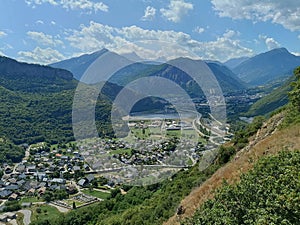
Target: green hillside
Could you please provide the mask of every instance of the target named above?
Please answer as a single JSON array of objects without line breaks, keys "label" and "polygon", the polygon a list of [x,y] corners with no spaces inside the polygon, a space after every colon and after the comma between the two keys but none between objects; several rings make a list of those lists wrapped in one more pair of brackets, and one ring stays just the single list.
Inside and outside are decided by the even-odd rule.
[{"label": "green hillside", "polygon": [[[23,158],[25,154],[25,148],[20,146],[15,145],[15,144],[3,137],[0,137],[0,150],[1,148],[0,155],[0,163],[11,163],[20,162]],[[2,172],[1,170],[0,174]]]},{"label": "green hillside", "polygon": [[[16,144],[28,143],[29,144],[44,141],[48,142],[52,144],[66,142],[74,140],[72,126],[72,107],[74,94],[78,83],[69,71],[43,66],[33,64],[21,63],[15,60],[5,57],[0,57],[0,94],[1,98],[0,105],[0,137],[4,137]],[[111,104],[109,98],[104,95],[100,95],[96,107],[96,123],[100,136],[112,135],[112,129],[110,125],[110,110]],[[114,85],[107,84],[104,91],[113,95],[120,89]],[[87,87],[86,92],[91,91]]]},{"label": "green hillside", "polygon": [[47,66],[43,66],[35,64],[22,63],[12,59],[6,57],[0,56],[0,85],[10,90],[23,92],[38,93],[50,93],[73,89],[76,87],[78,82],[74,79],[72,73],[66,70],[52,68]]},{"label": "green hillside", "polygon": [[277,88],[253,104],[245,115],[248,116],[266,115],[269,114],[275,110],[287,104],[288,102],[288,92],[291,91],[291,83],[294,79],[294,77],[291,77],[281,86]]}]

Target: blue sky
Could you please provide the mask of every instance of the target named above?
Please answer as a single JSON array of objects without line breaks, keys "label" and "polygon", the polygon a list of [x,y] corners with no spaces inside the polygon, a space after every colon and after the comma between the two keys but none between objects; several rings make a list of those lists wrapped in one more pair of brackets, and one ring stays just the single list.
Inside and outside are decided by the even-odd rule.
[{"label": "blue sky", "polygon": [[[141,58],[150,59],[164,58],[168,59],[187,55],[186,51],[203,59],[209,59],[223,61],[233,58],[244,56],[250,56],[279,47],[285,47],[294,54],[300,55],[300,0],[271,0],[267,1],[255,0],[104,0],[100,1],[92,0],[0,0],[1,5],[0,24],[0,54],[23,61],[37,63],[46,64],[58,61],[85,53],[90,53],[105,48],[120,53],[128,53],[135,51]],[[156,43],[150,47],[140,44],[149,40]],[[158,44],[160,48],[153,46]],[[174,43],[179,47],[174,47]]]}]

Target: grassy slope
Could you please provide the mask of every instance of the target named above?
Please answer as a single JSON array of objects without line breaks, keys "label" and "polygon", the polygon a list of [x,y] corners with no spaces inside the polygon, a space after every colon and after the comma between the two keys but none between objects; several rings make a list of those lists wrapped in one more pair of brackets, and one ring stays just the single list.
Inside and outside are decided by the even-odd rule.
[{"label": "grassy slope", "polygon": [[236,184],[229,185],[225,183],[222,186],[217,192],[212,200],[206,201],[196,212],[194,216],[183,223],[183,225],[206,224],[230,224],[234,225],[239,224],[246,224],[250,225],[255,224],[299,224],[300,214],[299,194],[300,182],[299,176],[300,172],[300,151],[282,151],[277,154],[262,158],[255,164],[253,169],[241,176],[241,180]]},{"label": "grassy slope", "polygon": [[[192,192],[186,198],[182,200],[181,205],[185,208],[185,212],[180,218],[191,217],[194,214],[195,210],[207,200],[213,198],[215,191],[222,186],[224,178],[229,184],[238,182],[242,174],[250,170],[258,159],[265,155],[272,155],[277,153],[283,149],[288,150],[295,150],[300,149],[300,128],[299,124],[295,124],[289,127],[278,130],[276,128],[282,120],[282,114],[277,114],[269,120],[251,141],[248,146],[239,152],[232,161],[228,163],[217,171],[213,176]],[[180,219],[175,215],[164,224],[173,225],[179,224]]]},{"label": "grassy slope", "polygon": [[291,89],[290,83],[293,81],[293,77],[292,77],[286,81],[283,85],[279,87],[274,90],[269,94],[265,96],[253,104],[249,110],[246,114],[246,116],[266,115],[283,106],[287,104],[288,102],[288,93]]}]

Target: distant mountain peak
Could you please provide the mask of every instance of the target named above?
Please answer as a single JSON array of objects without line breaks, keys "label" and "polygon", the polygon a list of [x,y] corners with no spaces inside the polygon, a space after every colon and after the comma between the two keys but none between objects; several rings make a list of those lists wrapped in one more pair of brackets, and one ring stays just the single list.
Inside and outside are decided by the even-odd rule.
[{"label": "distant mountain peak", "polygon": [[78,80],[80,80],[81,77],[89,66],[98,58],[106,53],[110,52],[108,49],[104,48],[100,50],[92,53],[86,54],[81,55],[76,57],[70,58],[65,60],[50,64],[50,66],[56,68],[60,68],[65,69],[73,73],[74,77]]},{"label": "distant mountain peak", "polygon": [[250,84],[255,85],[262,85],[279,80],[283,80],[292,75],[292,71],[298,66],[300,65],[300,58],[292,54],[285,48],[277,48],[257,55],[243,62],[233,69],[233,70],[241,79]]},{"label": "distant mountain peak", "polygon": [[279,52],[290,53],[286,48],[282,47],[280,48],[276,48],[269,51],[270,52]]},{"label": "distant mountain peak", "polygon": [[121,56],[125,57],[130,60],[136,62],[144,61],[137,53],[133,51],[134,52],[126,53],[121,54]]}]

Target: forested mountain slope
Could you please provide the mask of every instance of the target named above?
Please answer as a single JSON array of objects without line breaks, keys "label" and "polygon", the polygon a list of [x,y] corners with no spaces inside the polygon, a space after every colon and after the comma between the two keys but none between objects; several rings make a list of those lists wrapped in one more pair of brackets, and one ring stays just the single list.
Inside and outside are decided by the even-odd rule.
[{"label": "forested mountain slope", "polygon": [[[32,64],[22,63],[6,57],[0,57],[0,94],[1,98],[0,107],[0,138],[4,137],[16,144],[29,143],[27,144],[45,141],[53,144],[56,143],[68,142],[74,140],[72,128],[72,107],[74,94],[78,83],[70,72],[62,69],[56,69],[51,67]],[[96,109],[96,117],[100,135],[111,135],[112,129],[109,125],[110,115],[109,113],[111,104],[109,98],[104,95],[100,95]],[[104,90],[115,97],[115,91],[120,90],[114,85],[112,86],[108,84]]]},{"label": "forested mountain slope", "polygon": [[0,56],[0,85],[10,90],[34,93],[50,93],[73,89],[77,86],[77,81],[73,77],[72,73],[66,70],[62,69],[56,69],[51,67],[34,64],[22,63],[10,58]]},{"label": "forested mountain slope", "polygon": [[249,116],[268,115],[269,114],[275,110],[287,104],[289,100],[288,97],[288,93],[292,88],[290,84],[294,81],[294,77],[291,77],[282,85],[276,88],[268,94],[260,99],[251,106],[249,110],[249,111],[244,115]]}]

